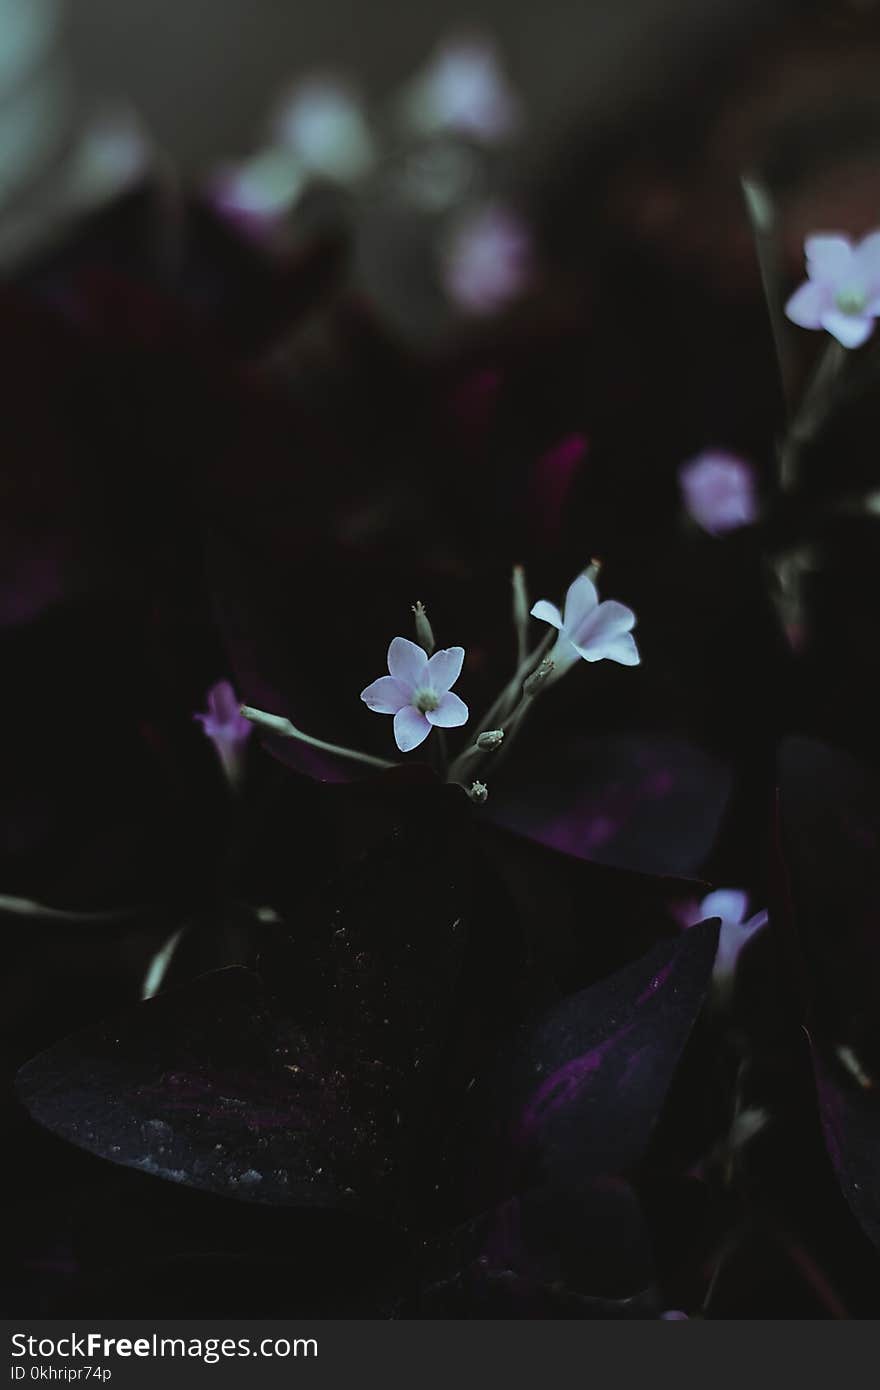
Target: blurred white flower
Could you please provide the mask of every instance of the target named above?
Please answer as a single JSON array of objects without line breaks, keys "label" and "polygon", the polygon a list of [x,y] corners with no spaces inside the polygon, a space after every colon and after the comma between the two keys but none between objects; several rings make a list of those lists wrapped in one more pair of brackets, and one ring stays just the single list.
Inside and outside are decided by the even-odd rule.
[{"label": "blurred white flower", "polygon": [[292,151],[310,173],[343,183],[355,181],[368,173],[375,161],[374,143],[359,99],[343,80],[331,77],[312,77],[295,86],[280,108],[275,124],[277,138]]},{"label": "blurred white flower", "polygon": [[713,918],[720,918],[721,926],[713,977],[716,986],[723,992],[728,991],[734,980],[741,953],[754,936],[768,923],[768,913],[765,909],[747,918],[748,896],[744,891],[735,889],[720,889],[709,893],[700,903],[685,912],[685,925],[689,926]]},{"label": "blurred white flower", "polygon": [[135,112],[124,107],[99,114],[86,128],[75,153],[71,174],[73,192],[78,201],[86,204],[114,196],[140,180],[146,173],[151,163],[152,149],[150,139]]},{"label": "blurred white flower", "polygon": [[808,278],[789,299],[785,309],[786,314],[796,325],[810,329],[824,329],[846,348],[857,348],[873,333],[875,320],[880,314],[880,231],[874,231],[855,244],[845,235],[814,235],[806,239],[805,250]]},{"label": "blurred white flower", "polygon": [[418,134],[431,135],[452,131],[491,144],[510,135],[519,127],[521,116],[519,104],[501,69],[494,46],[487,40],[478,38],[458,38],[444,41],[426,68],[413,82],[404,96],[403,113],[406,124]]},{"label": "blurred white flower", "polygon": [[306,184],[306,174],[302,165],[290,151],[277,147],[268,149],[241,164],[224,167],[216,173],[210,183],[210,196],[218,210],[236,219],[255,224],[270,223],[285,214],[296,202]]}]

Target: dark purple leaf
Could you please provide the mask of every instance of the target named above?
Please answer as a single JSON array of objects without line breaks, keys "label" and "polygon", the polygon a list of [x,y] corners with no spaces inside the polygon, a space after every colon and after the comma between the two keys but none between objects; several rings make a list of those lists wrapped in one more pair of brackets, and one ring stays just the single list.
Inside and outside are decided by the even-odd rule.
[{"label": "dark purple leaf", "polygon": [[[381,1187],[390,1202],[400,1199],[416,1142],[426,1124],[439,1122],[434,1068],[450,1030],[450,1009],[466,935],[468,861],[459,852],[455,816],[445,818],[445,802],[417,833],[399,834],[329,887],[302,921],[282,961],[298,980],[274,979],[272,996],[256,977],[241,969],[214,973],[55,1045],[26,1066],[20,1076],[21,1097],[34,1117],[58,1134],[112,1161],[197,1187],[250,1200],[299,1205],[370,1204]],[[301,1003],[297,1022],[276,1000],[293,993]]]},{"label": "dark purple leaf", "polygon": [[827,1150],[847,1202],[869,1238],[880,1247],[880,1098],[870,1078],[864,1076],[862,1085],[839,1064],[831,1064],[814,1044],[812,1050],[820,1119]]},{"label": "dark purple leaf", "polygon": [[277,1016],[260,981],[246,970],[234,969],[211,974],[58,1043],[28,1063],[19,1074],[19,1094],[34,1118],[62,1137],[113,1162],[211,1191],[267,1202],[331,1202],[341,1195],[335,1182],[315,1168],[291,1171],[304,1134],[319,1124],[329,1143],[337,1092],[327,1094],[298,1033]]},{"label": "dark purple leaf", "polygon": [[514,1078],[514,1093],[519,1099],[511,1137],[519,1169],[538,1170],[555,1189],[577,1188],[587,1177],[626,1174],[638,1163],[650,1138],[683,1049],[703,1003],[710,980],[717,945],[718,923],[713,920],[688,930],[679,939],[659,943],[645,958],[558,1005],[532,1033],[522,1050]]},{"label": "dark purple leaf", "polygon": [[523,757],[512,753],[503,781],[493,785],[489,813],[497,823],[561,851],[591,861],[649,873],[689,875],[698,872],[712,846],[728,798],[731,781],[729,770],[710,754],[690,742],[670,736],[646,735],[574,739],[569,742],[534,738]]}]

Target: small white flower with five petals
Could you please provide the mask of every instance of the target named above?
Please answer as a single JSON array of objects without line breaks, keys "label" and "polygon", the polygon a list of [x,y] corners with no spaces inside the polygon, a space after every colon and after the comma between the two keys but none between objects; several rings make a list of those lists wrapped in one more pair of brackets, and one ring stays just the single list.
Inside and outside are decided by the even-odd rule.
[{"label": "small white flower with five petals", "polygon": [[394,715],[394,738],[401,752],[413,751],[429,736],[432,727],[451,728],[465,725],[469,716],[467,705],[450,690],[460,675],[465,654],[463,648],[458,647],[437,651],[429,658],[421,647],[405,638],[395,637],[388,648],[388,676],[380,677],[361,692],[361,699],[374,712]]},{"label": "small white flower with five petals", "polygon": [[855,244],[844,235],[814,235],[806,239],[805,248],[808,278],[789,299],[785,308],[786,316],[797,325],[809,329],[825,329],[845,348],[852,349],[861,346],[873,332],[875,319],[880,315],[880,232],[874,231]]}]

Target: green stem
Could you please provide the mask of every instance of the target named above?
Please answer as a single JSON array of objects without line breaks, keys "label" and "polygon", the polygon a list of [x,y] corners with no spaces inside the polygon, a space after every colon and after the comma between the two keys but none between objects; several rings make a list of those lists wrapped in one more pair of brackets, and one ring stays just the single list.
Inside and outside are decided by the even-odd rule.
[{"label": "green stem", "polygon": [[293,725],[289,719],[243,705],[240,709],[241,714],[251,722],[267,731],[280,737],[295,739],[319,750],[375,768],[387,769],[397,765],[396,763],[322,740],[307,734]]},{"label": "green stem", "polygon": [[518,667],[508,684],[504,688],[475,731],[473,737],[475,742],[482,732],[491,727],[497,727],[499,718],[510,712],[523,683],[544,657],[558,636],[556,630],[551,628],[547,634]]},{"label": "green stem", "polygon": [[791,409],[793,388],[790,358],[787,348],[787,327],[782,307],[780,288],[779,259],[775,234],[775,210],[767,189],[754,176],[742,176],[741,183],[752,233],[772,335],[782,389],[787,409]]},{"label": "green stem", "polygon": [[521,664],[488,711],[473,734],[473,741],[454,761],[449,770],[449,781],[460,781],[462,775],[472,776],[482,762],[493,751],[476,748],[476,741],[489,727],[499,727],[498,720],[506,717],[508,721],[516,712],[515,708],[508,710],[507,706],[512,706],[524,682],[541,661],[557,634],[552,628],[549,633]]},{"label": "green stem", "polygon": [[515,565],[512,574],[512,596],[513,618],[517,644],[517,667],[521,667],[528,658],[528,637],[529,603],[524,568],[520,565]]},{"label": "green stem", "polygon": [[188,924],[184,924],[175,930],[152,959],[144,979],[141,990],[141,999],[145,1001],[154,997],[160,990],[181,940],[188,928]]},{"label": "green stem", "polygon": [[47,922],[64,922],[86,924],[115,923],[133,917],[147,910],[145,905],[130,906],[117,909],[91,911],[59,908],[28,899],[7,895],[0,895],[0,914],[39,918]]},{"label": "green stem", "polygon": [[846,358],[846,350],[833,339],[828,344],[806,389],[800,405],[786,433],[779,451],[779,465],[780,487],[784,493],[792,493],[798,481],[798,466],[803,448],[812,440],[828,418],[837,401],[836,384]]}]

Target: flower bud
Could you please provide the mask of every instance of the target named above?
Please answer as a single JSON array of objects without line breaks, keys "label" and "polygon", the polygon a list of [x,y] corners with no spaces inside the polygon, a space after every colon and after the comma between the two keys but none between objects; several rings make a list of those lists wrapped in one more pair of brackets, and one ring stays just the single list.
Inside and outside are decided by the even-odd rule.
[{"label": "flower bud", "polygon": [[434,652],[436,644],[432,629],[423,603],[419,600],[412,608],[415,620],[415,627],[417,639],[429,656]]},{"label": "flower bud", "polygon": [[475,746],[482,751],[490,751],[498,748],[504,740],[504,729],[493,729],[485,731],[478,736]]},{"label": "flower bud", "polygon": [[468,794],[473,801],[478,804],[483,804],[487,801],[488,795],[488,789],[485,783],[475,780],[472,784]]}]

